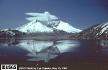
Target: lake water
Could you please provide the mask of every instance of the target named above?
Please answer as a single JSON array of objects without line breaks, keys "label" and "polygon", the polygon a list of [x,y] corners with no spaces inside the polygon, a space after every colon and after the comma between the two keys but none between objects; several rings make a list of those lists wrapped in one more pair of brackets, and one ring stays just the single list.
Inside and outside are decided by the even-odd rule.
[{"label": "lake water", "polygon": [[28,40],[0,40],[0,63],[26,63],[39,64],[43,63],[41,64],[53,64],[57,65],[55,64],[62,65],[60,64],[65,65],[76,65],[74,64],[78,65],[89,64],[93,65],[93,64],[97,65],[102,64],[107,65],[108,63],[108,40],[97,40],[99,41],[95,40],[67,40],[51,41],[44,41]]}]

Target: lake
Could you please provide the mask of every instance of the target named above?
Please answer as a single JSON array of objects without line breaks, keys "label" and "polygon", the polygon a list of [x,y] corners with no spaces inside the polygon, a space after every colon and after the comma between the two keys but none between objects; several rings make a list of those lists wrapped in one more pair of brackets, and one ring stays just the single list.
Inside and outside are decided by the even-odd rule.
[{"label": "lake", "polygon": [[50,65],[48,64],[57,65],[62,65],[66,66],[75,67],[73,66],[79,67],[81,66],[86,67],[90,65],[92,66],[95,65],[101,66],[102,65],[107,66],[108,64],[108,40],[67,40],[51,41],[45,41],[29,40],[7,40],[3,39],[1,40],[0,41],[0,63],[10,63],[25,64],[43,64],[43,65],[45,64]]}]

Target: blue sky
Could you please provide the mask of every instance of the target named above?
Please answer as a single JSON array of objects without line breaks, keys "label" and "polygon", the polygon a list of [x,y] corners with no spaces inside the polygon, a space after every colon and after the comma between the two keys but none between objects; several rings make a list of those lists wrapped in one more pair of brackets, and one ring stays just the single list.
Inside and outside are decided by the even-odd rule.
[{"label": "blue sky", "polygon": [[80,29],[85,29],[95,24],[97,24],[103,22],[107,22],[108,20],[108,1],[106,0],[0,0],[0,27],[3,28],[14,28],[30,22],[25,19],[27,16],[23,13],[32,12],[41,12],[48,11],[52,14],[53,14],[58,17],[62,20],[67,22],[71,24],[73,26]]}]

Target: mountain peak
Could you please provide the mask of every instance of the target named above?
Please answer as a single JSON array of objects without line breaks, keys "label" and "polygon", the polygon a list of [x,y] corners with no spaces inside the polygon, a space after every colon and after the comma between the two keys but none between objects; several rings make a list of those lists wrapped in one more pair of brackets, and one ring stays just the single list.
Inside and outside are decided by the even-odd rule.
[{"label": "mountain peak", "polygon": [[64,22],[57,17],[53,15],[46,11],[42,13],[24,13],[27,15],[32,16],[28,18],[25,18],[31,22],[29,23],[17,28],[17,30],[24,32],[53,32],[54,29],[61,30],[63,31],[73,33],[82,31],[79,29],[75,28],[69,24],[65,22]]}]

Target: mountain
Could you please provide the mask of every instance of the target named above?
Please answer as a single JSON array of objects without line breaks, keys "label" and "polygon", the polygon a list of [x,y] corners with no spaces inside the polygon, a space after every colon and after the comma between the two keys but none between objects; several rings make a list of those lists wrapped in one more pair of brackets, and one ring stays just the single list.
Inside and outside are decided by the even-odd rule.
[{"label": "mountain", "polygon": [[26,15],[32,16],[28,18],[25,18],[30,21],[30,22],[13,30],[9,29],[0,29],[0,38],[11,38],[15,37],[13,38],[24,39],[29,39],[44,40],[61,40],[66,39],[64,40],[69,39],[108,39],[108,22],[100,24],[97,24],[90,27],[84,30],[83,31],[72,26],[68,23],[65,22],[61,20],[57,17],[53,15],[48,12],[43,12],[45,13],[26,13]]},{"label": "mountain", "polygon": [[18,38],[25,34],[26,33],[21,32],[17,30],[5,29],[1,29],[0,32],[0,39],[7,39],[14,38]]},{"label": "mountain", "polygon": [[75,28],[69,24],[65,22],[64,22],[57,17],[53,15],[52,16],[49,12],[46,12],[42,13],[26,13],[26,15],[32,16],[28,18],[25,18],[30,21],[30,22],[24,25],[17,28],[15,29],[21,31],[22,32],[33,33],[40,32],[44,32],[51,33],[55,31],[55,30],[58,31],[62,31],[70,33],[76,33],[81,32],[81,30],[76,28]]},{"label": "mountain", "polygon": [[108,39],[108,22],[104,23],[91,26],[90,28],[86,29],[81,32],[77,34],[72,35],[70,38],[84,39]]},{"label": "mountain", "polygon": [[97,26],[101,28],[100,34],[99,32],[100,35],[104,34],[108,34],[108,21],[107,23],[99,25],[100,26]]}]

